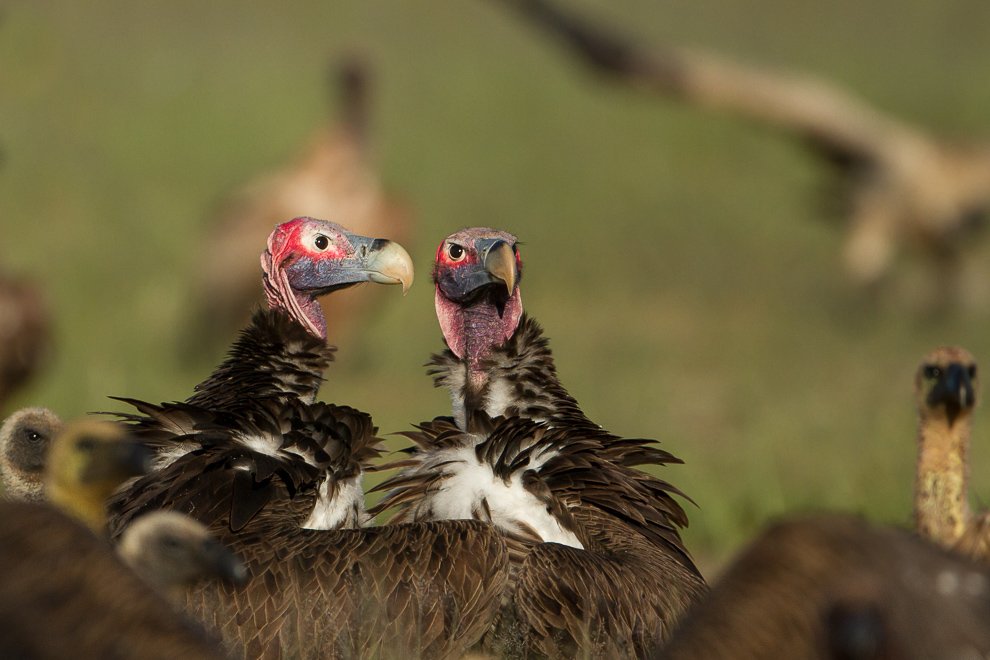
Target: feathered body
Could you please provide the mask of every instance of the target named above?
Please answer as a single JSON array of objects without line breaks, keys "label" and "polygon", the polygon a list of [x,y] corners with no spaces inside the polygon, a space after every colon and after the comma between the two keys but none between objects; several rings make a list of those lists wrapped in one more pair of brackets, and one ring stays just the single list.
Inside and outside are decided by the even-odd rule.
[{"label": "feathered body", "polygon": [[487,524],[467,521],[370,530],[359,479],[381,449],[370,416],[351,408],[313,402],[333,350],[325,346],[326,325],[315,296],[359,280],[408,285],[413,277],[408,256],[386,241],[359,238],[329,223],[304,220],[277,228],[262,259],[270,311],[258,313],[225,362],[185,403],[154,405],[132,400],[141,415],[129,416],[137,434],[159,449],[157,470],[128,487],[112,504],[114,534],[145,511],[164,508],[181,511],[204,523],[219,540],[242,556],[252,577],[242,588],[213,581],[188,591],[185,610],[211,624],[247,658],[457,657],[481,637],[497,610],[508,575],[505,540]]},{"label": "feathered body", "polygon": [[46,491],[52,506],[27,502],[0,502],[0,657],[16,660],[96,659],[115,658],[122,660],[144,658],[165,660],[221,658],[220,644],[201,627],[174,612],[167,602],[123,563],[104,537],[103,501],[123,481],[147,470],[149,452],[119,425],[86,418],[67,425],[54,439],[46,469]]},{"label": "feathered body", "polygon": [[521,264],[513,235],[489,229],[468,229],[453,235],[441,243],[434,272],[437,312],[449,349],[429,363],[437,385],[449,388],[455,416],[419,425],[419,431],[407,434],[415,443],[408,456],[390,465],[405,470],[377,488],[391,491],[371,512],[400,507],[390,523],[448,519],[478,519],[492,522],[507,536],[512,564],[512,579],[499,620],[485,640],[485,647],[503,654],[560,657],[644,656],[665,638],[677,617],[705,592],[705,583],[679,537],[678,527],[687,525],[687,515],[671,494],[682,494],[667,482],[634,468],[646,464],[662,465],[681,462],[649,441],[616,437],[589,420],[558,379],[551,352],[538,324],[522,312],[518,286]]},{"label": "feathered body", "polygon": [[653,657],[657,660],[753,660],[775,658],[802,660],[934,660],[942,658],[987,657],[990,651],[990,572],[987,568],[901,530],[875,528],[858,519],[834,514],[775,522],[739,554],[711,590],[707,598],[689,612],[669,643]]},{"label": "feathered body", "polygon": [[111,546],[82,525],[48,506],[21,502],[0,502],[0,621],[0,656],[14,660],[115,659],[126,660],[217,660],[223,656],[220,645],[193,622],[175,614],[170,605],[121,562]]}]

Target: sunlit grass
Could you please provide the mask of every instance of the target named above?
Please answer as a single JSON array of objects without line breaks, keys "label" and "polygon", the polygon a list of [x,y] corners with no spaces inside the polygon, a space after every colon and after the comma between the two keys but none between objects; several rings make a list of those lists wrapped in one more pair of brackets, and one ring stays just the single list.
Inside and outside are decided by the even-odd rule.
[{"label": "sunlit grass", "polygon": [[[819,217],[820,169],[796,144],[759,129],[615,89],[586,76],[491,2],[381,0],[343,3],[21,3],[8,8],[0,25],[0,140],[7,158],[0,172],[1,257],[6,268],[33,273],[45,282],[58,317],[59,354],[48,373],[14,403],[47,405],[67,416],[118,407],[106,394],[161,400],[183,399],[221,356],[191,367],[178,360],[179,320],[204,219],[223,190],[286,157],[326,114],[325,70],[332,58],[353,45],[367,49],[380,69],[375,135],[384,178],[414,204],[421,224],[411,251],[421,273],[409,297],[391,296],[354,341],[342,347],[324,396],[369,410],[386,433],[447,411],[446,395],[432,389],[421,365],[441,346],[427,273],[436,242],[461,226],[493,224],[518,233],[525,261],[524,302],[551,336],[563,379],[593,419],[622,435],[656,437],[687,463],[663,474],[697,500],[688,542],[702,554],[724,557],[770,515],[811,508],[838,508],[901,523],[909,521],[914,425],[909,377],[922,354],[939,343],[962,342],[978,356],[990,356],[990,338],[981,317],[921,318],[897,305],[874,306],[849,289],[839,270],[837,224]],[[808,68],[848,85],[886,109],[948,132],[990,132],[990,52],[985,47],[986,8],[976,1],[801,5],[778,0],[720,3],[574,1],[587,11],[610,16],[644,39],[705,46],[784,67]],[[990,470],[981,470],[990,423],[975,434],[975,490],[990,494]]]}]

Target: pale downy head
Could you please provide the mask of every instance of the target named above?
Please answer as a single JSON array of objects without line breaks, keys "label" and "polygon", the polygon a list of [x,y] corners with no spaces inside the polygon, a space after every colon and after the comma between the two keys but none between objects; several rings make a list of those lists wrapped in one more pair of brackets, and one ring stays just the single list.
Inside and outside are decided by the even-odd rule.
[{"label": "pale downy head", "polygon": [[217,578],[239,584],[243,583],[248,577],[247,569],[242,559],[235,553],[219,543],[203,524],[183,514],[172,511],[155,511],[139,517],[121,535],[118,551],[121,557],[143,579],[161,592],[184,589],[202,580]]},{"label": "pale downy head", "polygon": [[339,225],[317,219],[301,217],[279,225],[268,238],[268,248],[261,256],[266,294],[270,308],[283,310],[314,335],[326,340],[326,322],[316,297],[363,282],[374,282],[384,284],[402,284],[404,294],[413,282],[413,268],[410,256],[400,245],[386,239],[369,238],[351,233]]},{"label": "pale downy head", "polygon": [[45,484],[49,501],[98,532],[102,532],[106,525],[104,506],[107,499],[116,488],[129,478],[142,475],[148,470],[152,457],[151,451],[132,436],[122,424],[94,419],[81,419],[70,423],[54,438],[49,454]]},{"label": "pale downy head", "polygon": [[0,429],[0,479],[7,497],[14,500],[40,502],[45,501],[44,482],[44,471],[52,439],[63,428],[61,419],[47,408],[32,407],[22,409],[9,416]]},{"label": "pale downy head", "polygon": [[977,403],[980,392],[977,364],[974,357],[964,349],[952,346],[938,348],[927,355],[923,360],[916,373],[914,388],[920,416],[923,422],[941,424],[951,428],[961,420],[969,420]]},{"label": "pale downy head", "polygon": [[522,312],[519,284],[521,264],[516,237],[506,232],[487,228],[472,228],[462,230],[447,237],[438,248],[433,273],[436,313],[448,347],[460,358],[469,360],[476,369],[480,360],[493,347],[501,344],[515,332]]}]

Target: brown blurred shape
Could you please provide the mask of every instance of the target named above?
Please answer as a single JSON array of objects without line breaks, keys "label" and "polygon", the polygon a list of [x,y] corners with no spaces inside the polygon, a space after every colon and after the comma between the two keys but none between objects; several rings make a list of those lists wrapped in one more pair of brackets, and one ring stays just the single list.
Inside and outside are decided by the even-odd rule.
[{"label": "brown blurred shape", "polygon": [[737,115],[802,139],[836,171],[840,203],[848,218],[842,256],[847,272],[858,285],[874,286],[888,275],[902,246],[911,245],[934,266],[939,293],[951,293],[959,284],[960,257],[970,237],[985,225],[990,207],[990,147],[982,143],[945,141],[877,109],[825,79],[744,65],[709,54],[683,49],[646,49],[599,26],[571,15],[546,0],[500,0],[516,8],[534,24],[563,41],[578,58],[599,73],[637,89],[654,92],[705,110]]},{"label": "brown blurred shape", "polygon": [[0,409],[4,408],[13,394],[41,369],[52,352],[52,323],[47,305],[38,286],[26,278],[14,277],[0,273]]},{"label": "brown blurred shape", "polygon": [[713,587],[707,599],[690,611],[668,645],[654,657],[672,660],[786,658],[796,660],[909,660],[986,657],[990,650],[990,569],[900,530],[876,528],[856,518],[834,514],[776,522],[743,551]]},{"label": "brown blurred shape", "polygon": [[[406,242],[411,233],[412,213],[407,205],[385,195],[372,165],[368,135],[371,73],[365,60],[352,56],[335,69],[332,77],[333,89],[339,89],[340,105],[339,118],[316,131],[291,162],[271,173],[263,174],[229,196],[209,223],[210,228],[201,253],[193,320],[187,341],[193,355],[202,355],[230,342],[236,330],[246,324],[254,307],[263,300],[259,259],[267,237],[276,225],[302,215],[335,222],[355,233]],[[380,291],[348,290],[321,299],[331,342],[338,341],[381,299]]]}]

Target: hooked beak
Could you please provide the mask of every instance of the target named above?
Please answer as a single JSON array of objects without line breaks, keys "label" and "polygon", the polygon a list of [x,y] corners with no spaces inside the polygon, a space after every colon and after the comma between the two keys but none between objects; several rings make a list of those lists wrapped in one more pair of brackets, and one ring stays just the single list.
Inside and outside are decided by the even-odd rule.
[{"label": "hooked beak", "polygon": [[501,239],[487,239],[478,243],[490,243],[479,252],[485,269],[491,276],[505,285],[507,295],[511,295],[515,288],[517,277],[517,271],[515,255],[511,246],[505,241]]},{"label": "hooked beak", "polygon": [[347,238],[351,248],[349,256],[316,261],[307,256],[298,256],[290,261],[283,259],[283,270],[289,286],[296,291],[303,292],[315,297],[363,282],[372,282],[384,284],[402,284],[404,294],[413,282],[413,266],[410,256],[399,244],[386,239],[378,239],[347,233]]},{"label": "hooked beak", "polygon": [[478,257],[477,262],[464,267],[447,269],[436,273],[438,287],[448,299],[456,301],[461,304],[467,304],[491,291],[502,303],[513,294],[518,281],[518,273],[515,254],[511,245],[502,238],[477,239],[475,246]]},{"label": "hooked beak", "polygon": [[972,407],[975,403],[972,381],[966,368],[958,363],[952,363],[946,368],[944,376],[932,388],[928,396],[928,405],[933,406],[940,404],[945,405],[950,424],[952,424],[962,411]]},{"label": "hooked beak", "polygon": [[401,284],[403,295],[407,293],[413,282],[414,272],[411,258],[405,249],[399,244],[386,239],[369,239],[371,243],[365,254],[363,269],[370,281],[382,284]]}]

